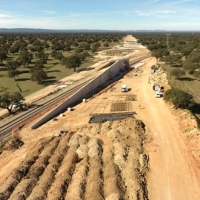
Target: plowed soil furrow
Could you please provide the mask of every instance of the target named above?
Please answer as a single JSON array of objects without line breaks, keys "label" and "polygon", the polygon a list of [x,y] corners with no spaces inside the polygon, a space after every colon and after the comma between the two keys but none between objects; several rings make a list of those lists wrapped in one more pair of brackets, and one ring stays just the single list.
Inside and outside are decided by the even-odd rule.
[{"label": "plowed soil furrow", "polygon": [[27,164],[25,163],[29,164],[29,160],[31,163],[31,159],[34,158],[38,158],[43,149],[45,148],[46,144],[49,144],[54,138],[52,137],[48,137],[50,138],[42,139],[39,143],[35,143],[32,147],[31,150],[27,153],[25,161],[22,162],[24,163]]},{"label": "plowed soil furrow", "polygon": [[78,146],[76,145],[72,145],[68,150],[66,155],[63,160],[58,172],[55,176],[55,177],[54,181],[49,190],[46,199],[51,200],[59,200],[64,198],[66,194],[67,193],[68,187],[71,181],[72,175],[75,169],[75,166],[79,159],[78,160],[78,156],[76,152]]},{"label": "plowed soil furrow", "polygon": [[10,200],[17,199],[21,198],[22,194],[25,198],[25,199],[29,196],[32,190],[37,183],[37,182],[42,174],[43,174],[44,170],[48,164],[48,163],[50,156],[56,148],[58,144],[59,140],[59,138],[54,138],[47,146],[41,153],[39,158],[36,161],[30,168],[29,172],[27,174],[21,181],[17,186],[9,198]]},{"label": "plowed soil furrow", "polygon": [[51,158],[49,160],[49,164],[45,169],[45,170],[37,184],[33,189],[28,199],[28,200],[41,199],[46,199],[46,198],[48,191],[48,190],[51,186],[51,185],[54,181],[55,174],[56,174],[66,153],[68,149],[68,148],[67,144],[71,136],[71,134],[67,134],[61,138],[60,139],[58,146],[55,151]]},{"label": "plowed soil furrow", "polygon": [[76,133],[76,134],[73,135],[70,139],[68,145],[71,146],[75,145],[75,146],[79,145],[79,139],[83,136],[81,135]]},{"label": "plowed soil furrow", "polygon": [[67,199],[74,200],[85,200],[85,191],[86,179],[88,168],[88,159],[89,158],[85,157],[76,165],[75,170],[72,177],[71,182],[68,188],[66,198],[65,196],[65,200],[69,200]]},{"label": "plowed soil furrow", "polygon": [[32,190],[32,189],[36,183],[37,180],[29,178],[27,179],[23,179],[25,180],[21,181],[19,185],[21,187],[16,187],[14,191],[10,197],[9,200],[17,200],[26,199],[28,195],[29,195]]},{"label": "plowed soil furrow", "polygon": [[42,151],[40,156],[42,157],[43,156],[51,156],[55,150],[58,146],[60,139],[61,138],[57,137],[53,139],[50,143],[46,145],[43,151]]},{"label": "plowed soil furrow", "polygon": [[118,169],[114,162],[113,161],[113,146],[109,144],[103,146],[103,155],[102,153],[103,167],[104,185],[104,198],[107,200],[118,199],[123,198],[123,189],[121,188],[121,184],[120,182]]},{"label": "plowed soil furrow", "polygon": [[26,176],[29,171],[31,167],[36,161],[38,158],[38,157],[44,148],[46,144],[50,142],[53,138],[48,138],[41,140],[39,143],[35,144],[34,148],[27,153],[26,158],[13,172],[4,182],[0,187],[0,199],[5,200],[3,199],[7,200],[10,196],[14,190],[20,182],[24,176]]},{"label": "plowed soil furrow", "polygon": [[135,159],[136,157],[137,152],[136,152],[130,148],[126,162],[122,171],[121,172],[122,180],[123,178],[126,190],[126,194],[129,198],[130,199],[135,200],[139,199],[143,199],[144,198],[139,198],[136,192],[134,193],[131,191],[138,191],[140,189],[139,184],[139,179],[138,181],[139,176],[139,172],[137,168],[138,166],[138,160]]},{"label": "plowed soil furrow", "polygon": [[103,198],[103,179],[102,162],[101,155],[102,157],[103,147],[102,149],[103,142],[96,138],[92,138],[88,143],[89,151],[88,155],[90,155],[89,160],[89,169],[87,178],[85,195],[85,199],[92,199],[95,195],[95,199],[98,200],[102,200]]},{"label": "plowed soil furrow", "polygon": [[96,138],[91,138],[93,139],[90,139],[87,145],[89,148],[88,154],[90,157],[97,156],[101,155],[102,153],[102,147],[103,143],[100,139]]},{"label": "plowed soil furrow", "polygon": [[125,166],[128,154],[127,153],[126,146],[121,143],[117,142],[119,143],[115,143],[113,144],[114,156],[114,162],[118,167],[120,171],[123,170],[124,166]]},{"label": "plowed soil furrow", "polygon": [[95,200],[103,200],[103,176],[102,165],[102,161],[101,156],[94,156],[90,158],[89,159],[89,169],[87,179],[85,195],[85,199],[87,200],[92,199],[95,197]]},{"label": "plowed soil furrow", "polygon": [[1,185],[0,192],[0,199],[3,200],[7,200],[13,191],[16,186],[17,186],[18,182],[16,178],[11,175],[11,176],[8,177],[5,182]]},{"label": "plowed soil furrow", "polygon": [[79,138],[79,145],[83,145],[81,144],[86,145],[90,139],[88,136],[85,135],[81,135],[83,136]]}]

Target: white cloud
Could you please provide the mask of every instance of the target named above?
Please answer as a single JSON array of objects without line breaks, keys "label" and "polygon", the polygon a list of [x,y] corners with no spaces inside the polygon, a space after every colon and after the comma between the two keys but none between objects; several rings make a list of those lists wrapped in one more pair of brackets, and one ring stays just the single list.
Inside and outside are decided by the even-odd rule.
[{"label": "white cloud", "polygon": [[160,1],[161,0],[152,0],[154,1],[150,1],[148,2],[143,4],[143,5],[147,5],[156,3]]},{"label": "white cloud", "polygon": [[195,0],[178,0],[180,1],[176,1],[167,3],[167,5],[171,6],[174,5],[181,4],[187,2],[193,2]]},{"label": "white cloud", "polygon": [[164,14],[165,17],[170,16],[176,14],[176,11],[168,10],[152,11],[147,11],[138,10],[134,11],[125,13],[126,16],[131,16],[146,17],[151,17],[149,16],[156,17],[163,17]]},{"label": "white cloud", "polygon": [[11,15],[7,14],[1,14],[0,12],[0,19],[4,18],[8,18],[13,17]]},{"label": "white cloud", "polygon": [[[68,15],[69,18],[74,18],[83,16],[83,14],[75,13]],[[85,15],[85,14],[84,13],[84,15]]]},{"label": "white cloud", "polygon": [[167,15],[172,14],[176,14],[176,12],[174,11],[168,10],[164,10],[162,11],[157,11],[153,13],[158,14],[163,14]]},{"label": "white cloud", "polygon": [[43,10],[39,11],[45,14],[49,14],[52,15],[57,13],[54,11]]}]

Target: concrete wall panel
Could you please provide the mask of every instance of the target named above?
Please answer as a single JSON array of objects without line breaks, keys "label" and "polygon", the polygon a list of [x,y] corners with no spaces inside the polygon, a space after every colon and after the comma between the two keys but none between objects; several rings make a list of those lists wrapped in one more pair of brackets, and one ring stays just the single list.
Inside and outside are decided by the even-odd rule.
[{"label": "concrete wall panel", "polygon": [[105,83],[108,79],[109,81],[110,75],[109,74],[109,70],[107,70],[103,72],[100,76],[101,84]]},{"label": "concrete wall panel", "polygon": [[72,103],[78,100],[82,97],[82,90],[81,89],[79,90],[71,96],[69,97],[70,103]]},{"label": "concrete wall panel", "polygon": [[56,117],[60,114],[66,111],[68,107],[69,107],[75,102],[83,98],[87,94],[91,91],[95,89],[99,86],[101,85],[118,74],[122,66],[123,62],[123,60],[122,60],[115,62],[113,65],[108,68],[97,77],[90,82],[67,99],[67,100],[57,107],[51,112],[35,124],[32,127],[32,129],[36,129],[47,122],[48,121]]},{"label": "concrete wall panel", "polygon": [[100,76],[96,77],[91,83],[91,91],[95,89],[102,84],[101,81],[101,80]]}]

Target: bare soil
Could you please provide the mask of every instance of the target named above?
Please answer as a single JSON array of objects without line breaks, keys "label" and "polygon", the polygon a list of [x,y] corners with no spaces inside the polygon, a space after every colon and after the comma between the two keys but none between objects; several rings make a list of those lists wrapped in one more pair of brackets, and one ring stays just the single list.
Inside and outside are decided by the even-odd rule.
[{"label": "bare soil", "polygon": [[[94,199],[128,199],[145,199],[146,194],[139,185],[144,181],[140,176],[145,176],[147,166],[143,166],[138,162],[140,155],[143,155],[143,143],[145,131],[143,123],[133,118],[130,118],[125,120],[112,122],[106,122],[102,125],[92,124],[86,127],[78,128],[76,132],[69,132],[58,137],[51,136],[44,140],[41,140],[37,143],[32,145],[22,162],[18,164],[9,176],[1,182],[0,193],[0,199],[53,199]],[[106,136],[109,131],[112,132],[111,137]],[[89,133],[92,128],[94,133]]]},{"label": "bare soil", "polygon": [[[35,131],[29,129],[36,121],[29,124],[20,131],[19,136],[23,144],[20,148],[5,150],[0,156],[0,199],[50,199],[54,200],[59,199],[81,200],[88,199],[110,200],[125,199],[186,200],[190,199],[195,200],[200,199],[200,183],[199,154],[197,150],[199,148],[198,137],[199,133],[194,119],[184,111],[174,110],[173,106],[166,104],[162,98],[155,98],[153,87],[153,82],[159,82],[165,89],[169,88],[165,73],[161,71],[157,74],[150,75],[150,67],[157,62],[155,58],[151,58],[144,61],[142,65],[99,93],[74,107],[72,111],[68,111],[57,117],[57,121],[50,121]],[[114,121],[106,121],[99,123],[89,123],[91,114],[107,114],[112,111],[119,113],[133,112],[133,117]],[[125,83],[131,89],[126,93],[121,93],[120,88]]]}]

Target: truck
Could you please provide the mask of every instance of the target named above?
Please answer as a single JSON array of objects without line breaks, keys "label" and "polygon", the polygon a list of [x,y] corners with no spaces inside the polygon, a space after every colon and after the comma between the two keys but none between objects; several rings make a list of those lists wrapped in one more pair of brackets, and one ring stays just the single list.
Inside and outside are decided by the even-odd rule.
[{"label": "truck", "polygon": [[157,91],[161,91],[161,87],[158,83],[154,83],[153,88],[153,90]]},{"label": "truck", "polygon": [[158,98],[163,97],[163,93],[160,91],[156,91],[155,97]]},{"label": "truck", "polygon": [[127,92],[128,90],[128,88],[126,84],[123,84],[121,87],[121,92]]}]

